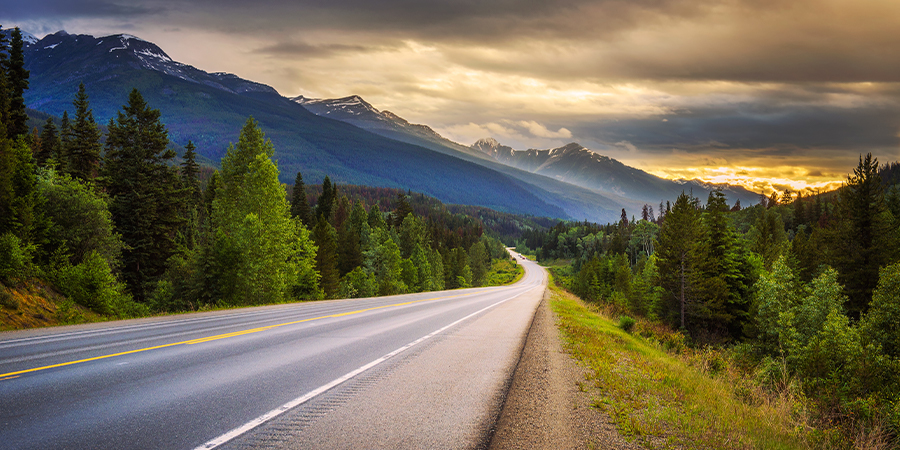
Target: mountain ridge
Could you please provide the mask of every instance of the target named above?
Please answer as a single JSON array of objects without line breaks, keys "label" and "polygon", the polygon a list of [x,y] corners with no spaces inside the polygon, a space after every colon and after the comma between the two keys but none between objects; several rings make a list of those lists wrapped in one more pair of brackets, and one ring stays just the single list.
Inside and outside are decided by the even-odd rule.
[{"label": "mountain ridge", "polygon": [[[424,193],[449,204],[468,204],[528,215],[567,218],[572,217],[553,202],[553,194],[491,169],[421,147],[383,137],[347,123],[317,116],[298,104],[282,96],[273,88],[221,72],[208,72],[174,61],[158,46],[130,35],[121,34],[99,37],[58,32],[25,46],[26,69],[31,72],[30,87],[25,94],[27,107],[57,116],[72,108],[71,102],[79,83],[84,82],[94,116],[99,123],[106,123],[117,115],[132,88],[137,88],[151,107],[159,109],[173,144],[181,146],[192,140],[202,156],[218,162],[231,142],[237,142],[237,135],[248,117],[254,117],[274,144],[282,182],[290,183],[299,170],[310,183],[319,181],[327,175],[337,183],[399,188]],[[611,214],[611,209],[593,213],[591,219],[602,220]]]}]

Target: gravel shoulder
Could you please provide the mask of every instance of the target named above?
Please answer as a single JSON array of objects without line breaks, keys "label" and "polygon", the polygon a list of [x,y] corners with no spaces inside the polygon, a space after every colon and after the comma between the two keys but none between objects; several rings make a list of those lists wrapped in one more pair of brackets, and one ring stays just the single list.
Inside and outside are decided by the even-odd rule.
[{"label": "gravel shoulder", "polygon": [[636,449],[641,447],[627,441],[621,436],[608,416],[596,408],[591,407],[591,394],[579,388],[585,379],[585,369],[564,350],[556,324],[556,318],[550,307],[550,291],[546,290],[537,310],[499,418],[489,448],[494,449]]}]

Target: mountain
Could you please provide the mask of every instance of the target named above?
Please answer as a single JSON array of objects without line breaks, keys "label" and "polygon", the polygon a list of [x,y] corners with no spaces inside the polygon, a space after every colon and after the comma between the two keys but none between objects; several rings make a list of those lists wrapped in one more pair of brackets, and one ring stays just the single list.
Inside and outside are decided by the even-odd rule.
[{"label": "mountain", "polygon": [[300,96],[291,99],[317,115],[342,121],[392,139],[424,146],[433,150],[457,156],[461,153],[481,159],[485,159],[483,155],[469,147],[457,143],[445,138],[426,125],[418,124],[413,124],[389,111],[380,111],[356,94],[351,96],[337,99],[312,99]]},{"label": "mountain", "polygon": [[[209,73],[174,60],[156,45],[127,34],[99,37],[59,32],[25,45],[26,68],[31,72],[30,87],[24,95],[28,108],[59,117],[66,109],[73,113],[72,100],[80,82],[85,84],[95,119],[103,125],[117,115],[132,88],[137,88],[151,107],[159,109],[171,141],[180,147],[192,139],[201,155],[218,162],[230,143],[235,141],[248,116],[254,117],[274,144],[283,182],[292,182],[297,172],[301,170],[308,183],[316,183],[326,175],[339,184],[355,184],[411,190],[435,197],[446,203],[483,206],[507,212],[559,218],[582,217],[572,216],[561,206],[575,201],[560,198],[554,193],[491,168],[412,144],[386,138],[341,121],[315,115],[296,102],[282,96],[271,87],[221,72]],[[599,221],[608,221],[616,210],[578,201],[580,209],[592,213],[582,218]]]},{"label": "mountain", "polygon": [[[614,159],[599,154],[574,143],[555,149],[518,151],[503,145],[491,138],[483,139],[468,147],[449,140],[425,125],[412,124],[392,113],[379,110],[357,95],[336,99],[311,99],[300,96],[292,99],[317,115],[337,119],[394,139],[418,145],[480,164],[551,192],[566,204],[562,205],[574,217],[587,217],[576,205],[593,204],[608,210],[619,211],[624,207],[629,214],[638,215],[645,203],[656,205],[661,201],[674,199],[684,190],[704,199],[712,189],[722,189],[732,203],[739,199],[744,206],[758,202],[758,194],[737,186],[708,184],[695,180],[667,180],[626,165]],[[616,214],[611,220],[615,220],[620,216]]]},{"label": "mountain", "polygon": [[569,183],[604,193],[653,204],[662,200],[671,200],[683,191],[689,191],[703,200],[711,190],[721,189],[732,203],[739,199],[744,206],[758,202],[759,195],[742,187],[724,184],[719,185],[707,183],[697,180],[670,180],[658,177],[590,150],[576,143],[571,143],[559,148],[544,150],[533,149],[518,151],[503,145],[491,138],[478,140],[472,148],[502,163],[531,172],[545,175]]}]

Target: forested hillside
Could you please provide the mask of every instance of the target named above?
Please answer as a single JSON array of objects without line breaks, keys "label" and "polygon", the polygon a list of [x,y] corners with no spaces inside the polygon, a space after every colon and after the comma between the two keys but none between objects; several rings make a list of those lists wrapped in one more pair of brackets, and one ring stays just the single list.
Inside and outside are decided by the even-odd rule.
[{"label": "forested hillside", "polygon": [[59,126],[49,117],[40,128],[29,129],[22,94],[28,87],[29,72],[23,68],[21,35],[15,30],[9,47],[1,40],[0,85],[0,233],[0,303],[7,318],[17,314],[23,298],[61,295],[55,311],[44,301],[40,315],[63,314],[62,322],[93,317],[134,317],[160,312],[340,297],[349,298],[487,285],[512,281],[517,270],[500,240],[484,234],[484,222],[497,230],[496,237],[517,229],[541,227],[533,220],[472,207],[457,207],[455,211],[428,197],[379,188],[337,186],[328,177],[309,198],[300,173],[295,173],[294,201],[290,201],[273,157],[276,149],[253,118],[247,119],[236,141],[224,151],[219,172],[198,165],[195,145],[189,140],[178,164],[160,111],[151,107],[137,89],[132,89],[115,118],[102,129],[94,119],[87,92],[82,84]]},{"label": "forested hillside", "polygon": [[704,201],[683,193],[674,204],[667,203],[656,218],[648,205],[641,220],[631,221],[624,215],[619,223],[604,225],[585,223],[560,223],[546,232],[526,232],[517,247],[519,251],[534,252],[541,261],[560,260],[569,262],[565,269],[557,271],[557,279],[583,299],[625,314],[642,317],[667,325],[695,347],[726,349],[736,365],[750,370],[750,378],[781,395],[801,396],[797,408],[812,407],[812,423],[835,448],[849,447],[855,437],[896,443],[900,432],[900,335],[896,325],[900,310],[900,192],[897,162],[882,166],[871,154],[862,157],[839,191],[810,197],[777,192],[760,204],[749,208],[727,205],[721,193],[714,192]]}]

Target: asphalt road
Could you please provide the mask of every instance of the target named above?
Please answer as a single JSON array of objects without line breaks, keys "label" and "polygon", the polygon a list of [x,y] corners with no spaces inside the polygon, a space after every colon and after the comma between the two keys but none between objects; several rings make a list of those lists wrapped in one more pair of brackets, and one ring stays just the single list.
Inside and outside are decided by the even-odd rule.
[{"label": "asphalt road", "polygon": [[526,277],[514,285],[352,300],[325,301],[16,332],[0,333],[0,447],[13,449],[244,448],[474,448],[485,446],[546,282],[545,272],[530,261],[519,260],[526,268]]}]

